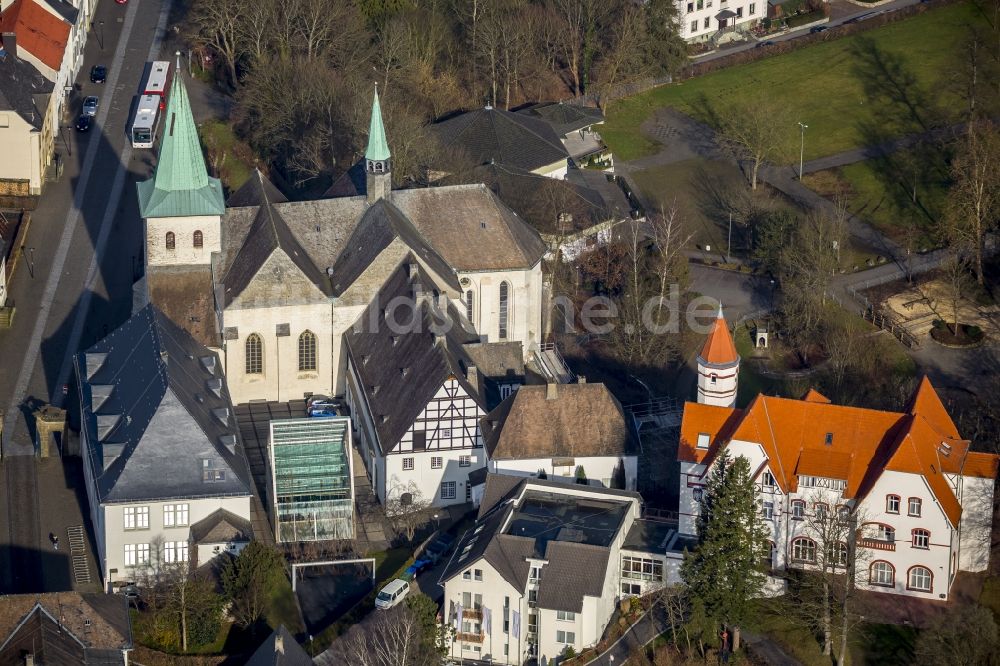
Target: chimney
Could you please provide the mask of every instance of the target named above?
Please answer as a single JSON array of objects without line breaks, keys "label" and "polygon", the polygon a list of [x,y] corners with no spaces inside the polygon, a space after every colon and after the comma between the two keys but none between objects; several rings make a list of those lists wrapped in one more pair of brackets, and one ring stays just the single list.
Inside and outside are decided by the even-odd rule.
[{"label": "chimney", "polygon": [[586,377],[583,375],[577,375],[577,383],[580,384],[586,384],[587,382]]},{"label": "chimney", "polygon": [[[16,36],[15,32],[3,32],[2,37],[3,49],[15,57],[18,57],[18,50]],[[6,3],[4,3],[4,9],[6,9]]]},{"label": "chimney", "polygon": [[467,380],[477,394],[481,392],[479,372],[477,367],[473,365],[469,365],[466,371],[466,376]]},{"label": "chimney", "polygon": [[26,653],[24,656],[24,662],[25,666],[34,666],[35,662],[34,657],[32,653]]},{"label": "chimney", "polygon": [[445,293],[438,294],[438,299],[437,306],[441,312],[447,312],[448,306],[448,297]]},{"label": "chimney", "polygon": [[558,396],[558,383],[554,381],[548,381],[546,384],[546,400],[555,400]]},{"label": "chimney", "polygon": [[275,638],[274,649],[276,654],[284,655],[285,653],[283,640],[283,636],[279,634]]}]

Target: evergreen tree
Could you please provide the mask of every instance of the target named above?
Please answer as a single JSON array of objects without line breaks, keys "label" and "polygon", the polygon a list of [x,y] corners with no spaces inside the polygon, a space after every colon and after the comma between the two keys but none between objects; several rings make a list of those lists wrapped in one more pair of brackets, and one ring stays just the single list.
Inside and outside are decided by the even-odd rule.
[{"label": "evergreen tree", "polygon": [[747,617],[751,600],[760,595],[765,581],[762,563],[769,553],[768,531],[761,518],[749,461],[741,456],[732,459],[724,450],[715,463],[703,494],[697,526],[699,544],[694,552],[687,555],[681,569],[681,575],[692,597],[702,602],[708,616],[718,621],[737,624]]}]

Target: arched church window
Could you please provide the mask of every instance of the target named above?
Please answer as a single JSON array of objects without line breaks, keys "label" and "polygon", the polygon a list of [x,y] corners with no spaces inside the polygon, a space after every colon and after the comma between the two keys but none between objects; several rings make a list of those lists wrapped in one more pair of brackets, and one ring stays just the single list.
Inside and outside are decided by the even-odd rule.
[{"label": "arched church window", "polygon": [[254,333],[248,336],[245,343],[245,371],[247,375],[256,374],[263,374],[262,351],[262,339],[258,334]]},{"label": "arched church window", "polygon": [[299,337],[298,342],[298,368],[300,372],[305,371],[316,371],[317,367],[317,339],[315,334],[306,329]]},{"label": "arched church window", "polygon": [[175,250],[175,236],[174,232],[167,231],[165,238],[165,245],[167,250]]},{"label": "arched church window", "polygon": [[196,248],[203,248],[203,234],[201,230],[197,230],[193,232],[193,246]]}]

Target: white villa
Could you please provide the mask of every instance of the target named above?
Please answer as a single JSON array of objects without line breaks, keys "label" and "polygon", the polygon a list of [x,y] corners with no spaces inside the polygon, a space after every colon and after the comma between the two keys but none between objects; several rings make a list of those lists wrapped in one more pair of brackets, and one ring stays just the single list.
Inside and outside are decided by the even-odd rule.
[{"label": "white villa", "polygon": [[824,545],[813,527],[816,517],[839,512],[858,523],[856,545],[859,549],[858,583],[868,589],[931,599],[946,599],[958,571],[982,572],[988,566],[994,485],[998,463],[997,455],[970,451],[970,442],[962,438],[930,382],[925,377],[903,413],[835,405],[814,390],[799,400],[758,395],[744,410],[735,407],[739,359],[721,315],[699,358],[698,402],[685,404],[680,441],[680,532],[694,535],[702,488],[720,451],[748,458],[757,480],[762,514],[772,533],[771,568],[814,567],[825,550],[846,561],[849,545],[844,540]]}]

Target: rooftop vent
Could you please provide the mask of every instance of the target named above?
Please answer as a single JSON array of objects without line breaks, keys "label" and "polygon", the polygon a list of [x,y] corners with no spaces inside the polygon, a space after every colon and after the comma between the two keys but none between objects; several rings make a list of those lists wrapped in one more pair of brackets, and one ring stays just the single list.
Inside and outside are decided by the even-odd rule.
[{"label": "rooftop vent", "polygon": [[951,445],[946,442],[942,441],[939,447],[939,451],[942,455],[947,457],[950,456],[952,449]]},{"label": "rooftop vent", "polygon": [[212,415],[224,426],[229,426],[229,409],[225,407],[221,408],[216,408],[212,410]]},{"label": "rooftop vent", "polygon": [[206,388],[217,398],[222,398],[223,380],[220,378],[214,378],[206,381]]},{"label": "rooftop vent", "polygon": [[200,393],[196,393],[194,396],[196,401],[200,404],[204,403],[204,396]]},{"label": "rooftop vent", "polygon": [[214,376],[216,368],[217,362],[217,358],[213,355],[208,356],[204,356],[200,357],[200,362],[203,368],[210,374]]},{"label": "rooftop vent", "polygon": [[375,384],[377,385],[372,385],[370,390],[372,395],[377,395],[380,389],[380,385]]},{"label": "rooftop vent", "polygon": [[167,363],[169,359],[169,355],[167,351],[168,350],[162,349],[160,351],[160,356],[161,360],[165,363]]},{"label": "rooftop vent", "polygon": [[380,422],[383,424],[387,423],[389,419],[389,417],[390,416],[382,414],[380,418]]},{"label": "rooftop vent", "polygon": [[404,367],[400,368],[400,373],[402,377],[406,377],[409,373],[409,368],[407,367]]}]

